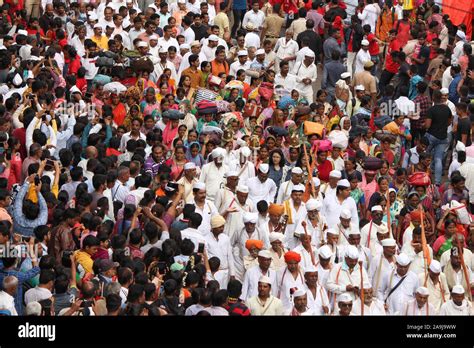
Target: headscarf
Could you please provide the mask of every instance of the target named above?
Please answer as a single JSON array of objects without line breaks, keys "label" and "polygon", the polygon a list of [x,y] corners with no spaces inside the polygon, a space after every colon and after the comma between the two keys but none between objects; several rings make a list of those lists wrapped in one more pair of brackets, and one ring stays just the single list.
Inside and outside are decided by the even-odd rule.
[{"label": "headscarf", "polygon": [[246,249],[251,250],[249,249],[256,248],[259,250],[263,249],[263,241],[259,240],[250,240],[250,239],[246,241],[245,245]]},{"label": "headscarf", "polygon": [[284,254],[284,258],[286,263],[293,261],[300,262],[301,260],[301,255],[298,253],[293,251],[289,251]]}]

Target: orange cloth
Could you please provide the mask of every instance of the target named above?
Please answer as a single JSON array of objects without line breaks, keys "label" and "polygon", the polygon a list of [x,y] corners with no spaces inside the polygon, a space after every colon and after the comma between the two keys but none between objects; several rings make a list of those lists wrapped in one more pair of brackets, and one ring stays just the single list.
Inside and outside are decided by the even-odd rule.
[{"label": "orange cloth", "polygon": [[268,210],[268,213],[272,215],[281,215],[284,213],[284,209],[285,210],[283,205],[271,203]]},{"label": "orange cloth", "polygon": [[285,262],[296,261],[296,262],[300,262],[301,260],[301,255],[296,252],[292,251],[289,251],[284,254],[284,256]]},{"label": "orange cloth", "polygon": [[260,250],[263,249],[263,242],[260,240],[247,240],[245,244],[246,249],[251,250],[249,249],[256,248]]},{"label": "orange cloth", "polygon": [[410,217],[412,221],[416,221],[421,222],[421,212],[419,210],[415,210],[410,213]]}]

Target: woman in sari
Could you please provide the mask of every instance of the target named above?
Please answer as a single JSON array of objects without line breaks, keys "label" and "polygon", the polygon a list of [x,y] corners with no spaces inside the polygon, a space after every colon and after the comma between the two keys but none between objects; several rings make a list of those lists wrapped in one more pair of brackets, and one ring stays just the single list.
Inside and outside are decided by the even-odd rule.
[{"label": "woman in sari", "polygon": [[112,93],[110,97],[110,104],[112,108],[113,119],[115,124],[118,126],[122,125],[126,116],[127,116],[127,111],[125,105],[121,102],[120,97],[117,93]]},{"label": "woman in sari", "polygon": [[156,121],[158,114],[159,116],[160,104],[157,102],[155,90],[153,87],[150,87],[146,89],[145,99],[140,103],[140,109],[143,115],[144,116],[148,115],[152,115]]},{"label": "woman in sari", "polygon": [[187,163],[185,151],[185,147],[181,145],[177,145],[174,150],[174,156],[166,162],[166,165],[170,167],[171,169],[170,176],[172,181],[178,181],[182,176],[184,171],[184,167],[185,163]]},{"label": "woman in sari", "polygon": [[328,156],[328,151],[326,151],[318,150],[317,155],[316,163],[318,172],[318,176],[321,181],[324,182],[328,182],[330,173],[334,168],[333,163],[327,158]]},{"label": "woman in sari", "polygon": [[125,127],[130,131],[131,124],[132,120],[138,117],[139,118],[143,120],[143,116],[140,111],[140,107],[136,104],[130,107],[129,111],[122,124]]},{"label": "woman in sari", "polygon": [[438,260],[444,252],[451,249],[452,245],[452,237],[457,233],[463,233],[458,230],[456,221],[448,219],[444,221],[444,229],[445,233],[437,238],[433,244],[433,253]]},{"label": "woman in sari", "polygon": [[201,152],[201,145],[196,141],[190,143],[187,147],[186,156],[187,161],[192,162],[198,167],[201,168],[205,163],[204,157],[203,156]]},{"label": "woman in sari", "polygon": [[394,26],[398,22],[398,17],[393,6],[393,0],[387,0],[384,5],[377,21],[376,26],[376,31],[375,33],[377,38],[383,43],[384,47],[383,56],[385,56],[385,49],[389,43],[388,41],[389,37],[389,32]]},{"label": "woman in sari", "polygon": [[179,88],[183,88],[185,92],[185,99],[192,101],[195,93],[196,91],[195,89],[191,87],[191,80],[189,76],[188,75],[184,75],[182,76],[181,77],[178,86]]},{"label": "woman in sari", "polygon": [[179,125],[179,116],[181,115],[178,111],[174,110],[168,110],[162,113],[163,121],[167,118],[167,122],[163,132],[163,138],[162,143],[170,150],[173,140],[177,137]]}]

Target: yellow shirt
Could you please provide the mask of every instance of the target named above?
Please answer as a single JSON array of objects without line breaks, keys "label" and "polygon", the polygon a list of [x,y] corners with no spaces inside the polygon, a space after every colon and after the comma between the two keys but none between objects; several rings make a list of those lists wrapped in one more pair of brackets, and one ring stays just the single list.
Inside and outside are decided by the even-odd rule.
[{"label": "yellow shirt", "polygon": [[104,50],[108,50],[108,40],[107,36],[103,35],[100,37],[98,37],[94,35],[94,36],[91,37],[91,40],[96,43],[99,48]]},{"label": "yellow shirt", "polygon": [[84,251],[80,250],[77,250],[74,255],[76,262],[80,264],[84,269],[86,273],[93,273],[93,261],[90,255]]}]

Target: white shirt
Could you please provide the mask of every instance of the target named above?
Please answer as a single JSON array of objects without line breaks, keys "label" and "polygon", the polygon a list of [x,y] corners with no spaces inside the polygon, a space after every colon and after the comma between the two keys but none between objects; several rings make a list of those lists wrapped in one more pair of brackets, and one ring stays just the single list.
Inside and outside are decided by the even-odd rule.
[{"label": "white shirt", "polygon": [[246,303],[250,311],[252,316],[261,316],[265,315],[269,316],[282,315],[284,314],[283,306],[281,300],[274,296],[270,295],[270,297],[266,300],[265,304],[262,304],[261,300],[256,296],[248,299]]},{"label": "white shirt", "polygon": [[405,115],[414,114],[416,110],[415,105],[415,103],[405,96],[400,96],[399,98],[395,100],[395,104],[402,115]]},{"label": "white shirt", "polygon": [[291,295],[290,290],[296,288],[302,290],[306,289],[306,285],[304,280],[303,271],[300,267],[296,280],[286,266],[285,267],[277,271],[278,291],[278,296],[282,302],[283,306],[285,310],[290,310],[293,306],[293,300]]},{"label": "white shirt", "polygon": [[288,73],[286,77],[283,77],[279,72],[275,77],[275,86],[282,85],[286,90],[290,91],[294,89],[296,85],[296,76],[292,75],[293,74]]},{"label": "white shirt", "polygon": [[[419,285],[418,276],[409,270],[405,276],[406,278],[392,293],[387,300],[388,308],[388,313],[392,315],[398,315],[402,312],[404,304],[409,300],[414,299],[414,295]],[[389,293],[402,278],[395,270],[390,270],[384,274],[380,288],[378,289],[377,296],[381,301],[385,301]]]},{"label": "white shirt", "polygon": [[463,163],[462,163],[458,170],[459,170],[461,175],[466,179],[465,183],[465,187],[468,189],[469,193],[469,199],[470,203],[474,203],[474,164],[465,162]]},{"label": "white shirt", "polygon": [[427,302],[420,308],[417,303],[417,299],[414,299],[409,301],[404,305],[403,310],[399,315],[417,316],[436,315],[436,311],[434,307],[431,303]]},{"label": "white shirt", "polygon": [[248,32],[245,36],[245,46],[246,48],[253,47],[259,48],[260,46],[260,39],[259,35],[254,32]]},{"label": "white shirt", "polygon": [[[274,51],[276,52],[276,57],[278,58],[278,62],[275,64],[279,64],[279,61],[283,59],[284,58],[292,56],[296,56],[297,53],[299,49],[299,47],[296,41],[292,39],[291,38],[288,42],[285,37],[283,37],[278,39],[275,45]],[[294,61],[292,60],[290,61],[289,62],[289,67],[290,73],[293,69],[294,65]],[[276,69],[279,69],[278,65]]]},{"label": "white shirt", "polygon": [[17,316],[18,314],[16,310],[14,301],[14,297],[10,295],[4,291],[0,291],[0,309],[4,309],[9,310],[12,316]]},{"label": "white shirt", "polygon": [[37,287],[28,290],[25,294],[25,304],[27,304],[31,302],[38,302],[52,297],[52,294],[50,290],[42,287],[36,286]]},{"label": "white shirt", "polygon": [[[185,238],[189,239],[194,243],[195,247],[194,251],[197,252],[200,243],[206,244],[206,240],[202,233],[198,230],[190,227],[187,228],[180,231],[181,235],[181,239],[184,240]],[[206,250],[206,245],[205,248]]]},{"label": "white shirt", "polygon": [[212,217],[218,214],[217,209],[212,201],[206,199],[204,205],[202,209],[193,201],[191,204],[195,205],[195,212],[200,214],[202,216],[202,220],[201,224],[198,228],[197,230],[204,236],[205,236],[210,232],[211,228],[211,223],[210,225],[211,219]]},{"label": "white shirt", "polygon": [[[316,65],[312,62],[308,67],[302,62],[299,64],[294,66],[293,73],[296,77],[296,89],[302,94],[313,97],[313,89],[312,84],[314,84],[317,78],[317,69]],[[306,84],[302,81],[307,78],[311,79],[311,84]]]},{"label": "white shirt", "polygon": [[307,306],[311,312],[315,315],[325,315],[323,308],[323,306],[330,308],[330,305],[326,290],[319,284],[317,284],[316,292],[316,296],[314,296],[311,290],[305,285],[307,297]]},{"label": "white shirt", "polygon": [[[373,297],[370,306],[366,304],[364,304],[364,316],[369,315],[386,315],[386,313],[383,302],[381,301],[375,297]],[[352,311],[351,313],[354,315],[361,315],[361,301],[359,297],[358,299],[353,302]]]},{"label": "white shirt", "polygon": [[461,305],[459,306],[455,304],[453,300],[449,300],[441,306],[439,313],[439,315],[472,315],[472,306],[470,302],[465,299],[464,299]]},{"label": "white shirt", "polygon": [[191,44],[195,39],[195,35],[194,30],[190,27],[187,28],[187,29],[182,32],[184,33],[182,33],[185,38],[185,43],[187,44]]},{"label": "white shirt", "polygon": [[[362,14],[361,12],[357,14],[358,18],[362,21],[362,26],[369,24],[371,27],[371,32],[375,34],[375,28],[376,22],[380,13],[380,9],[377,5],[373,4],[369,4],[364,7]],[[401,18],[403,17],[398,17]]]},{"label": "white shirt", "polygon": [[228,167],[224,164],[219,167],[218,168],[214,162],[209,162],[211,163],[205,164],[202,168],[201,173],[199,179],[199,181],[204,183],[206,186],[207,199],[214,201],[218,191],[223,183],[224,178],[224,174],[228,171]]},{"label": "white shirt", "polygon": [[396,268],[395,257],[393,257],[393,262],[389,262],[389,260],[381,253],[373,258],[368,271],[370,279],[372,280],[372,287],[375,295],[377,293],[378,289],[381,285],[382,279],[385,273],[390,272]]},{"label": "white shirt", "polygon": [[250,298],[258,295],[258,283],[261,276],[266,276],[270,278],[271,282],[271,295],[277,295],[278,284],[277,281],[277,274],[275,270],[269,269],[265,272],[263,272],[259,265],[249,268],[245,274],[243,283],[242,288],[242,293],[240,297],[245,302]]},{"label": "white shirt", "polygon": [[291,180],[289,180],[280,185],[276,201],[277,204],[282,204],[282,203],[290,198],[294,184]]},{"label": "white shirt", "polygon": [[119,201],[123,203],[125,202],[125,198],[129,195],[129,188],[119,180],[117,180],[114,186],[111,191],[112,195],[112,200],[115,201]]},{"label": "white shirt", "polygon": [[178,53],[179,51],[179,45],[176,39],[172,38],[172,37],[167,40],[163,37],[162,37],[158,39],[158,45],[161,47],[166,49],[167,51],[170,46],[174,46],[176,49]]},{"label": "white shirt", "polygon": [[461,41],[458,41],[453,49],[452,57],[451,58],[451,63],[453,64],[457,64],[459,60],[460,57],[462,56],[463,52],[464,41],[460,40]]},{"label": "white shirt", "polygon": [[[361,281],[361,276],[360,267],[357,263],[351,273],[345,262],[333,266],[331,270],[325,286],[327,290],[333,294],[338,295],[344,293],[348,293],[351,297],[354,302],[356,298],[355,293],[346,291],[347,285],[351,285],[355,287],[360,287]],[[369,280],[367,273],[362,266],[362,276],[364,282]]]},{"label": "white shirt", "polygon": [[228,270],[230,276],[235,276],[234,263],[233,255],[229,237],[223,233],[219,234],[217,239],[212,233],[208,233],[205,237],[207,243],[208,249],[208,257],[218,257],[220,261],[220,269],[224,270]]},{"label": "white shirt", "polygon": [[[131,136],[131,132],[128,132],[122,135],[120,146],[120,151],[125,152],[126,150],[126,145],[129,139],[135,139]],[[140,132],[139,135],[139,139],[142,139],[146,141],[146,135]],[[138,140],[137,138],[136,140]]]},{"label": "white shirt", "polygon": [[[405,253],[411,260],[413,262],[411,262],[409,270],[412,271],[418,275],[418,274],[422,273],[424,274],[428,269],[429,265],[425,265],[425,261],[423,251],[416,253],[411,243],[408,243],[403,245],[401,252]],[[432,249],[428,244],[427,246],[429,250],[431,260],[433,257],[433,253]]]},{"label": "white shirt", "polygon": [[[244,64],[241,64],[238,59],[230,65],[229,75],[233,75],[231,76],[237,77],[237,72],[242,69],[245,70],[249,70],[250,68],[251,63],[247,60]],[[250,82],[250,78],[251,77],[247,76],[245,82],[249,83]]]},{"label": "white shirt", "polygon": [[256,206],[259,201],[264,200],[268,202],[273,202],[277,189],[276,185],[273,180],[269,179],[262,183],[258,177],[254,177],[247,180],[247,185],[249,189],[249,195],[248,197]]},{"label": "white shirt", "polygon": [[[307,269],[313,265],[311,255],[304,247],[304,246],[300,244],[297,247],[292,250],[297,253],[301,256],[300,266],[304,269]],[[317,254],[316,252],[316,248],[312,248],[313,257],[315,262],[315,264],[318,260]]]},{"label": "white shirt", "polygon": [[356,56],[355,63],[355,69],[354,74],[360,72],[364,71],[364,65],[366,62],[371,60],[371,58],[370,54],[368,50],[366,52],[365,50],[361,48],[358,52]]},{"label": "white shirt", "polygon": [[340,220],[340,214],[343,209],[348,209],[351,213],[351,221],[355,226],[359,226],[359,219],[356,204],[353,198],[351,197],[346,198],[341,204],[336,196],[330,195],[325,197],[323,201],[323,207],[321,212],[323,216],[325,216],[328,223],[328,227],[335,227]]},{"label": "white shirt", "polygon": [[378,229],[382,226],[387,227],[385,223],[383,222],[379,225],[378,226],[375,222],[371,221],[362,228],[360,232],[361,232],[361,244],[367,247],[371,248],[372,243],[373,244],[378,243],[377,234]]},{"label": "white shirt", "polygon": [[260,29],[263,25],[265,19],[265,15],[263,11],[259,10],[256,12],[252,10],[248,11],[244,16],[242,24],[242,28],[246,27],[248,23],[252,23],[256,28]]}]

